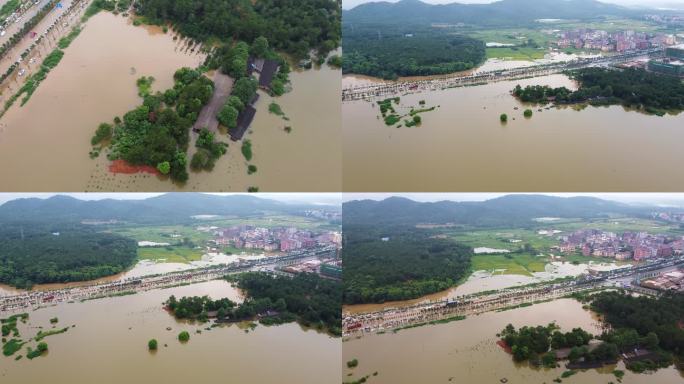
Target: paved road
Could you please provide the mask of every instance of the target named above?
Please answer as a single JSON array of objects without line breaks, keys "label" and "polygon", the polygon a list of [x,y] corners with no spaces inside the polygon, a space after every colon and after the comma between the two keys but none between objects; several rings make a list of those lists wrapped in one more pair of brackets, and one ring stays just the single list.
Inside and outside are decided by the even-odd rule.
[{"label": "paved road", "polygon": [[224,105],[232,91],[233,83],[233,79],[217,70],[213,79],[215,87],[215,90],[211,100],[200,112],[198,118],[193,127],[195,129],[207,128],[211,131],[217,132],[219,123],[216,117],[217,114]]},{"label": "paved road", "polygon": [[[572,293],[619,286],[631,289],[630,283],[636,278],[642,278],[673,270],[684,263],[684,257],[678,257],[626,269],[605,272],[597,276],[586,276],[578,279],[560,283],[550,283],[524,287],[514,287],[497,291],[493,293],[464,295],[454,300],[445,300],[419,304],[398,308],[391,308],[380,311],[361,314],[347,315],[343,317],[343,335],[350,336],[368,333],[389,331],[404,327],[448,318],[456,316],[466,316],[526,304],[560,298]],[[657,294],[657,292],[634,287],[633,289],[644,294]]]},{"label": "paved road", "polygon": [[663,49],[650,49],[652,50],[637,51],[609,57],[582,59],[567,62],[539,65],[485,72],[480,72],[470,75],[452,74],[426,80],[401,81],[351,87],[342,90],[342,101],[371,100],[378,97],[452,88],[465,86],[480,85],[492,82],[516,80],[517,79],[555,74],[568,70],[597,66],[607,66],[651,55],[659,55],[663,54]]},{"label": "paved road", "polygon": [[8,313],[31,310],[47,305],[62,302],[79,301],[135,292],[139,292],[213,280],[219,279],[228,274],[260,270],[275,270],[275,266],[282,266],[318,257],[334,255],[336,251],[333,247],[321,247],[313,250],[295,251],[283,256],[272,257],[256,260],[231,263],[195,269],[134,278],[128,278],[118,281],[67,288],[41,291],[27,291],[19,294],[0,297],[0,317]]}]

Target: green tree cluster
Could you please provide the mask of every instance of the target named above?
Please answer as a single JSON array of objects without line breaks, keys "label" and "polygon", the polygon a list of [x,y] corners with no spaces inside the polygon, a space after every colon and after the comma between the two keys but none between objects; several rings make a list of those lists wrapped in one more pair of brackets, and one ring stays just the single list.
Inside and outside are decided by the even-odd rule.
[{"label": "green tree cluster", "polygon": [[364,303],[380,303],[388,301],[412,299],[449,288],[468,274],[473,249],[448,239],[436,238],[429,231],[408,227],[385,226],[381,224],[355,225],[345,225],[345,243],[343,249],[343,256],[345,263],[343,275],[344,281],[344,302],[349,304]]}]

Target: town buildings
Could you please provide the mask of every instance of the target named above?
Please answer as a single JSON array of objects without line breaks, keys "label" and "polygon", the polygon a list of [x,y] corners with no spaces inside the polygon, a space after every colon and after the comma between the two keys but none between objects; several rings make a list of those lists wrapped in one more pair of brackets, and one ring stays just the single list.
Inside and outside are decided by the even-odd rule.
[{"label": "town buildings", "polygon": [[640,261],[653,258],[666,258],[675,255],[681,255],[684,251],[684,237],[670,237],[660,234],[651,234],[644,232],[625,232],[621,234],[599,230],[592,229],[576,231],[569,235],[559,237],[561,242],[556,248],[562,253],[569,254],[578,252],[585,256],[611,258],[621,261],[630,260]]},{"label": "town buildings", "polygon": [[213,241],[216,245],[229,246],[240,249],[253,250],[262,250],[266,252],[288,252],[301,249],[308,249],[320,246],[341,246],[341,233],[332,231],[323,231],[305,230],[292,227],[276,227],[268,228],[249,225],[242,225],[219,229],[214,230],[215,237]]}]

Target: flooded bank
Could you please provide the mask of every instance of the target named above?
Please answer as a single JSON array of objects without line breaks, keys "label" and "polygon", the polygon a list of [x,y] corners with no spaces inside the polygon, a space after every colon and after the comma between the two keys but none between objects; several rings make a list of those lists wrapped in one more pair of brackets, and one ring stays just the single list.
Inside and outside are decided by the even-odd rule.
[{"label": "flooded bank", "polygon": [[[343,165],[344,187],[346,191],[377,191],[398,190],[410,192],[428,189],[432,191],[504,191],[508,192],[538,190],[570,192],[592,190],[619,191],[674,191],[684,187],[684,171],[681,166],[678,143],[684,138],[684,115],[657,117],[629,111],[620,106],[590,107],[578,112],[572,108],[534,108],[534,115],[528,119],[523,117],[523,111],[528,107],[511,96],[509,92],[519,83],[523,86],[536,84],[576,88],[576,84],[562,74],[544,77],[414,94],[402,96],[401,105],[414,106],[424,99],[426,107],[441,106],[434,111],[422,114],[422,126],[397,128],[385,126],[376,104],[363,101],[342,103],[344,156]],[[502,124],[498,118],[503,113],[508,113],[508,124]]]},{"label": "flooded bank", "polygon": [[[505,378],[508,383],[550,383],[566,370],[564,366],[554,369],[532,368],[525,364],[516,364],[512,357],[496,344],[496,336],[509,322],[518,327],[529,325],[545,325],[554,320],[565,332],[575,327],[581,327],[594,334],[599,333],[599,325],[592,313],[583,309],[580,303],[568,298],[503,312],[492,312],[451,323],[403,330],[395,334],[374,334],[343,342],[343,357],[345,362],[357,358],[360,364],[354,369],[344,368],[343,381],[350,381],[366,375],[371,375],[367,382],[372,384],[435,383],[498,383]],[[652,374],[633,374],[627,370],[622,382],[630,384],[669,384],[680,382],[684,377],[676,368],[671,367]],[[580,371],[574,376],[562,380],[565,383],[603,384],[617,381],[611,371],[615,368],[625,370],[623,362],[615,366],[597,370]],[[373,372],[378,372],[378,376],[372,376]]]},{"label": "flooded bank", "polygon": [[421,303],[427,303],[433,301],[440,301],[448,299],[455,299],[462,296],[525,285],[539,283],[565,277],[576,276],[587,273],[589,268],[603,271],[626,267],[630,264],[603,263],[575,264],[568,262],[552,262],[546,264],[544,272],[534,272],[529,276],[514,274],[504,274],[502,270],[483,271],[474,271],[465,282],[449,289],[410,300],[396,301],[374,304],[363,304],[347,305],[343,307],[343,313],[356,314],[379,311],[390,308],[399,308]]},{"label": "flooded bank", "polygon": [[[246,138],[252,140],[254,157],[251,163],[258,167],[257,173],[248,176],[246,162],[240,151],[240,144],[231,142],[227,155],[220,159],[212,172],[191,173],[189,182],[183,187],[172,184],[169,180],[151,174],[117,175],[108,172],[109,162],[104,154],[94,161],[89,158],[90,140],[99,124],[120,116],[142,103],[137,94],[136,81],[140,76],[153,76],[156,80],[152,86],[154,91],[170,88],[173,84],[173,74],[180,66],[196,67],[204,61],[203,53],[188,51],[186,41],[178,39],[156,27],[134,26],[130,19],[102,11],[88,21],[83,31],[65,51],[64,60],[47,76],[25,107],[13,106],[0,121],[0,162],[13,165],[0,169],[0,182],[5,191],[171,191],[245,191],[252,186],[264,191],[339,191],[341,187],[341,130],[339,97],[341,71],[328,68],[291,73],[293,91],[273,100],[281,106],[290,121],[269,113],[270,97],[263,95],[257,106],[258,113]],[[229,142],[228,136],[221,135],[220,139]],[[291,134],[285,131],[286,126],[291,126]]]},{"label": "flooded bank", "polygon": [[[244,327],[236,324],[205,330],[207,326],[176,320],[162,308],[162,303],[171,295],[177,296],[208,295],[214,299],[225,297],[240,301],[239,293],[223,280],[169,289],[151,291],[135,295],[60,305],[31,312],[28,325],[19,324],[19,329],[25,339],[32,336],[39,330],[33,327],[50,325],[49,318],[59,318],[58,328],[74,325],[67,333],[46,337],[49,348],[47,355],[31,360],[0,357],[0,376],[4,382],[26,383],[49,382],[59,384],[82,382],[100,383],[147,382],[186,383],[190,382],[291,383],[338,383],[340,375],[341,341],[315,331],[305,330],[295,323],[272,327],[258,326],[246,333]],[[158,339],[159,347],[157,353],[149,353],[146,342],[152,338]],[[177,336],[182,329],[191,333],[190,341],[185,344],[178,343]],[[291,353],[296,346],[297,353]]]}]

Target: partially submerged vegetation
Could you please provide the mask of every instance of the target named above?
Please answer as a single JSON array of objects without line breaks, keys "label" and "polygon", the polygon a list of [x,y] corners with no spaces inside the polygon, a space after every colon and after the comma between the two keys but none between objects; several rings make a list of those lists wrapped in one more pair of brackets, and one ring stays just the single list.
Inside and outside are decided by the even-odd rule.
[{"label": "partially submerged vegetation", "polygon": [[[190,140],[189,132],[201,109],[209,100],[213,93],[213,82],[197,70],[182,67],[174,75],[175,83],[173,87],[163,92],[145,94],[142,105],[126,113],[122,119],[115,117],[110,150],[108,154],[108,160],[122,160],[134,166],[149,166],[169,175],[173,181],[184,183],[189,178],[187,155]],[[142,94],[149,91],[149,77],[139,82]],[[221,151],[219,143],[210,147],[212,156]],[[201,164],[208,167],[209,160]]]},{"label": "partially submerged vegetation", "polygon": [[519,85],[512,91],[514,96],[523,102],[542,104],[553,103],[557,105],[584,103],[597,106],[604,105],[621,105],[651,114],[663,115],[668,112],[681,112],[684,108],[684,100],[680,97],[684,92],[684,83],[677,81],[668,76],[651,73],[641,69],[628,69],[620,70],[597,68],[588,68],[571,72],[570,76],[579,82],[580,86],[577,91],[572,91],[565,87],[554,88],[536,85],[523,87]]},{"label": "partially submerged vegetation", "polygon": [[[603,316],[603,320],[607,325],[602,334],[595,337],[579,328],[563,334],[553,322],[547,326],[523,327],[517,331],[510,323],[499,335],[516,361],[528,360],[534,365],[543,365],[547,367],[556,367],[558,360],[568,360],[567,367],[571,370],[562,377],[568,377],[577,369],[597,368],[616,363],[618,359],[623,359],[628,370],[638,373],[670,366],[676,358],[681,359],[684,348],[684,331],[681,327],[681,322],[684,317],[684,297],[676,294],[668,294],[659,298],[637,297],[617,291],[604,291],[593,295],[579,294],[574,296],[579,300],[590,303],[590,308]],[[624,372],[616,369],[613,373],[617,379],[622,379]]]},{"label": "partially submerged vegetation", "polygon": [[[421,100],[418,106],[409,106],[409,113],[401,114],[396,111],[400,106],[401,97],[394,97],[392,98],[388,98],[377,102],[383,119],[387,126],[394,126],[399,123],[404,119],[403,125],[407,127],[412,127],[420,125],[422,122],[422,118],[420,114],[433,111],[438,107],[424,107],[425,101]],[[397,128],[402,127],[399,124]]]},{"label": "partially submerged vegetation", "polygon": [[246,273],[229,279],[248,295],[242,304],[238,304],[226,298],[213,300],[208,297],[185,297],[177,299],[172,295],[167,302],[167,307],[177,318],[194,320],[205,322],[214,317],[218,323],[246,321],[257,321],[265,325],[283,324],[296,321],[305,326],[313,327],[337,336],[341,335],[341,314],[339,310],[341,303],[340,296],[341,284],[335,281],[327,280],[312,274],[301,274],[292,278],[275,276],[264,273]]}]

